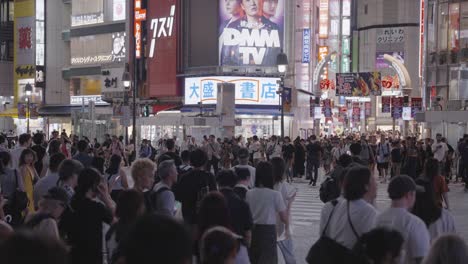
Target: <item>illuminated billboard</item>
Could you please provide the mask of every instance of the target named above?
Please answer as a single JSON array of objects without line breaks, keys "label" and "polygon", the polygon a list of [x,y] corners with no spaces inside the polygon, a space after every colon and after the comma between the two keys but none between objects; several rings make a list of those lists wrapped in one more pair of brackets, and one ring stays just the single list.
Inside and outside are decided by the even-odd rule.
[{"label": "illuminated billboard", "polygon": [[277,93],[279,87],[278,84],[279,78],[264,78],[224,76],[210,76],[206,77],[201,77],[185,78],[185,105],[196,105],[202,102],[202,104],[217,104],[217,84],[225,82],[235,84],[235,103],[238,105],[278,105],[280,101],[280,97]]},{"label": "illuminated billboard", "polygon": [[177,32],[177,23],[178,9],[176,0],[158,0],[154,1],[148,1],[148,5],[146,12],[148,47],[148,73],[147,78],[149,97],[161,97],[178,96],[180,93],[177,88]]},{"label": "illuminated billboard", "polygon": [[240,1],[232,0],[219,0],[219,55],[220,65],[235,66],[247,66],[251,65],[260,66],[275,66],[277,56],[283,47],[284,17],[284,4],[285,0],[244,0]]}]

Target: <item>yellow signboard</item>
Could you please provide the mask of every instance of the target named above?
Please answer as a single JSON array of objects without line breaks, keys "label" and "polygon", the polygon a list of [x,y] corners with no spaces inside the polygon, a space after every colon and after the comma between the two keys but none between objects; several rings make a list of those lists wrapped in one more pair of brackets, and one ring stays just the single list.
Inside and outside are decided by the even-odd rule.
[{"label": "yellow signboard", "polygon": [[35,36],[35,0],[15,0],[14,15],[14,90],[14,94],[15,98],[14,103],[17,104],[19,100],[19,81],[23,79],[35,79],[35,54],[34,50]]}]

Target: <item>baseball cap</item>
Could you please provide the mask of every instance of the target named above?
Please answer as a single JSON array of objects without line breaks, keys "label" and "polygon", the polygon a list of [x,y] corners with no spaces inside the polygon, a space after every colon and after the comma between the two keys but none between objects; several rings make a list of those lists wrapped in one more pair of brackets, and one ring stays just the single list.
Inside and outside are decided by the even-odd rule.
[{"label": "baseball cap", "polygon": [[64,204],[64,207],[70,207],[69,200],[69,198],[65,190],[59,187],[54,187],[50,189],[49,189],[47,193],[42,197],[45,199],[56,200]]},{"label": "baseball cap", "polygon": [[400,175],[402,176],[397,176],[391,179],[391,180],[388,187],[388,191],[389,197],[393,200],[399,199],[401,198],[406,194],[413,191],[420,192],[424,192],[424,187],[417,185],[416,184],[414,180],[410,177],[406,175]]},{"label": "baseball cap", "polygon": [[244,159],[249,158],[249,152],[247,148],[241,148],[238,152],[238,158],[240,159]]}]

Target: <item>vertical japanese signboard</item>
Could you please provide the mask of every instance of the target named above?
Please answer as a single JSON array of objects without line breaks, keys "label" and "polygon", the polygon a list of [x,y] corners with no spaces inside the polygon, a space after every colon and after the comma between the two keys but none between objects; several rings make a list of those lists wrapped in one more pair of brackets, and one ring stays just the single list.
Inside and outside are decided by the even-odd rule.
[{"label": "vertical japanese signboard", "polygon": [[357,105],[353,104],[352,113],[352,122],[360,122],[361,112],[361,108]]},{"label": "vertical japanese signboard", "polygon": [[231,1],[219,0],[219,53],[220,65],[241,66],[255,65],[258,66],[276,66],[276,58],[283,48],[284,14],[285,0],[269,1],[261,1],[257,0],[247,1]]},{"label": "vertical japanese signboard", "polygon": [[422,102],[422,98],[411,98],[411,117],[414,118],[416,113],[421,112],[423,109]]},{"label": "vertical japanese signboard", "polygon": [[148,79],[147,77],[149,97],[158,97],[179,96],[180,94],[177,88],[177,79],[176,75],[177,67],[177,53],[178,23],[177,25],[178,8],[175,4],[179,1],[173,0],[155,0],[148,1],[147,20],[148,21],[147,32],[149,47],[148,70]]},{"label": "vertical japanese signboard", "polygon": [[331,101],[330,99],[326,99],[324,100],[323,101],[323,113],[326,118],[331,118],[333,116],[332,109]]},{"label": "vertical japanese signboard", "polygon": [[315,117],[315,107],[316,107],[315,103],[315,99],[314,97],[310,97],[310,117],[313,118]]},{"label": "vertical japanese signboard", "polygon": [[[30,83],[33,87],[35,83],[35,72],[36,58],[35,53],[36,33],[35,0],[14,0],[14,53],[14,86],[15,104],[24,99],[25,98],[20,98],[24,91],[24,87],[20,87],[19,83],[22,82]],[[35,91],[33,88],[33,94]]]},{"label": "vertical japanese signboard", "polygon": [[29,110],[30,119],[38,119],[39,114],[38,113],[38,104],[36,103],[30,103]]},{"label": "vertical japanese signboard", "polygon": [[389,96],[383,96],[382,98],[381,96],[382,109],[382,113],[390,113],[391,111],[391,97]]},{"label": "vertical japanese signboard", "polygon": [[309,28],[304,28],[303,30],[302,57],[302,63],[310,63],[310,51],[311,33]]},{"label": "vertical japanese signboard", "polygon": [[320,39],[324,39],[328,38],[329,20],[329,0],[320,0],[319,5],[319,37]]},{"label": "vertical japanese signboard", "polygon": [[371,102],[365,102],[365,116],[366,118],[371,116]]},{"label": "vertical japanese signboard", "polygon": [[139,60],[142,56],[141,51],[142,53],[142,21],[146,20],[146,11],[145,9],[141,9],[141,0],[135,0],[134,5],[134,25],[135,47],[135,57]]},{"label": "vertical japanese signboard", "polygon": [[392,108],[391,110],[392,118],[397,119],[401,119],[403,114],[403,104],[404,98],[402,97],[392,97],[391,101],[392,103]]}]

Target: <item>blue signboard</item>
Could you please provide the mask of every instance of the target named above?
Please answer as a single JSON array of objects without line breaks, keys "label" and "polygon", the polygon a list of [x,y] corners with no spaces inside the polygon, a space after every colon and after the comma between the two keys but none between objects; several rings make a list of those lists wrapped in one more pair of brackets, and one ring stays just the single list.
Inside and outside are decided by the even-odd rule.
[{"label": "blue signboard", "polygon": [[305,28],[304,30],[303,28],[303,34],[302,53],[302,63],[310,63],[310,47],[311,37],[311,33],[309,28]]}]

